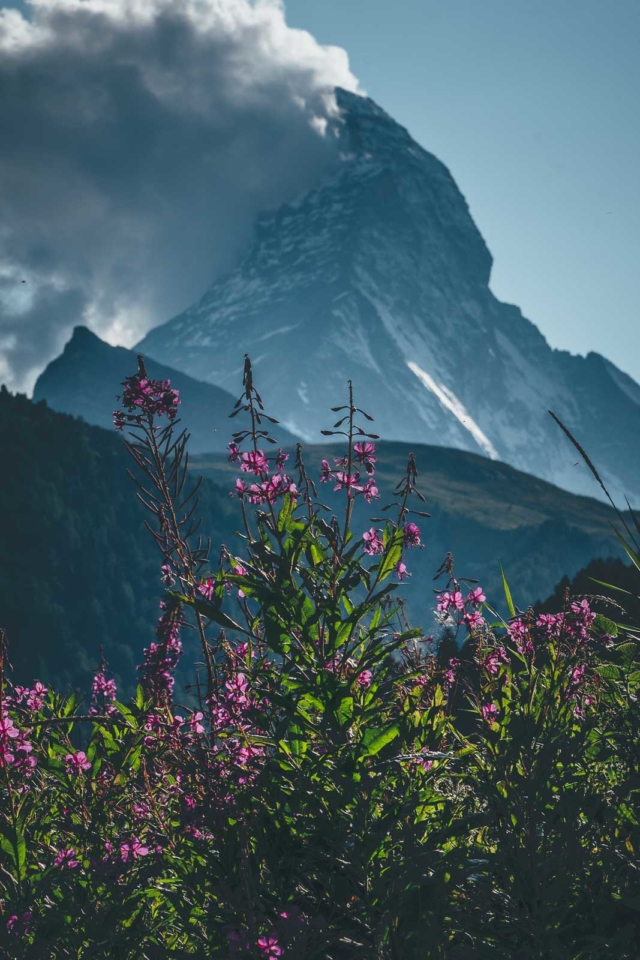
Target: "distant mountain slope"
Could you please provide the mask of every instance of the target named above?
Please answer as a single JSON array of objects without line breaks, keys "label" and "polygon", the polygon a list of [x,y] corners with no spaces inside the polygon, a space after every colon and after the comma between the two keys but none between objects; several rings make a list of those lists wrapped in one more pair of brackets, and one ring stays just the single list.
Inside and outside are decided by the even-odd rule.
[{"label": "distant mountain slope", "polygon": [[320,428],[328,426],[328,408],[344,400],[347,379],[353,379],[357,404],[374,414],[378,431],[386,439],[457,447],[500,460],[573,491],[600,497],[601,491],[547,411],[552,408],[583,443],[615,496],[640,503],[640,445],[628,439],[640,434],[640,386],[610,363],[593,352],[584,358],[551,349],[536,327],[515,307],[496,300],[489,287],[492,258],[448,169],[371,100],[338,90],[342,119],[333,127],[342,144],[341,166],[304,196],[259,220],[252,246],[234,270],[214,284],[197,304],[148,334],[139,346],[142,352],[234,393],[245,351],[252,356],[260,389],[277,418],[309,441],[318,441]]},{"label": "distant mountain slope", "polygon": [[[4,460],[0,476],[0,626],[6,627],[17,680],[24,682],[33,678],[87,689],[101,647],[120,681],[131,684],[143,649],[153,637],[160,595],[159,556],[143,523],[145,516],[126,471],[131,462],[118,436],[12,394],[0,389],[0,448]],[[448,550],[455,552],[457,575],[479,578],[494,602],[501,607],[500,562],[504,564],[516,602],[523,606],[549,594],[564,574],[572,575],[594,557],[619,555],[619,548],[608,522],[614,512],[596,500],[576,497],[506,466],[469,453],[436,447],[417,447],[419,482],[433,519],[419,521],[425,548],[406,553],[413,578],[401,587],[410,619],[428,631],[433,623],[433,575]],[[237,472],[222,453],[193,457],[192,472],[207,476],[201,492],[202,534],[212,536],[211,557],[216,564],[222,542],[240,556],[244,545],[234,532],[241,526],[239,504],[228,496]],[[355,531],[363,531],[393,496],[393,488],[405,469],[409,445],[398,443],[380,443],[377,478],[382,500],[372,505],[358,504]],[[194,635],[188,631],[182,676],[190,676],[192,662],[200,657]],[[304,456],[310,472],[337,447],[308,447]],[[345,501],[330,488],[320,486],[321,497],[339,514]]]},{"label": "distant mountain slope", "polygon": [[[420,446],[391,442],[379,442],[376,478],[381,499],[370,505],[358,500],[355,517],[362,530],[371,526],[370,518],[383,516],[380,508],[396,499],[392,491],[405,470],[409,452],[415,451],[419,471],[418,486],[428,501],[422,508],[432,514],[431,519],[419,520],[425,549],[408,551],[406,561],[414,577],[403,589],[414,623],[431,622],[433,609],[432,578],[448,550],[454,552],[456,574],[479,579],[499,606],[503,603],[500,564],[504,566],[516,602],[524,607],[550,594],[563,575],[572,576],[594,557],[619,557],[622,551],[610,524],[615,518],[612,508],[592,498],[577,496],[508,466],[471,453],[434,446]],[[222,455],[198,455],[192,459],[192,470],[230,488],[237,473]],[[304,460],[313,476],[323,457],[331,461],[342,449],[332,446],[304,446]],[[319,486],[319,494],[330,509],[341,515],[344,497],[333,492],[332,485]]]},{"label": "distant mountain slope", "polygon": [[[113,425],[112,413],[117,406],[116,396],[121,392],[120,385],[126,376],[137,371],[137,351],[108,345],[85,327],[77,325],[61,356],[50,363],[37,380],[34,390],[34,401],[45,400],[52,409],[75,416],[80,416],[89,423],[111,429]],[[226,449],[232,431],[239,428],[228,417],[241,390],[241,375],[232,386],[234,395],[213,385],[196,380],[186,374],[145,357],[148,374],[155,379],[169,379],[181,393],[180,417],[191,434],[190,450],[204,452]],[[283,444],[295,443],[296,437],[282,427],[274,427],[274,435]]]},{"label": "distant mountain slope", "polygon": [[[36,404],[0,389],[0,449],[3,453],[0,474],[0,625],[7,630],[10,659],[21,683],[37,678],[47,682],[90,689],[91,675],[100,660],[100,645],[119,680],[135,687],[137,664],[141,661],[143,648],[153,640],[162,588],[160,581],[160,556],[143,522],[148,515],[135,496],[135,488],[126,471],[132,462],[117,435],[49,410],[44,403]],[[237,519],[227,493],[207,481],[202,488],[201,514],[205,530],[217,544],[232,541]],[[194,662],[193,645],[184,660]]]}]

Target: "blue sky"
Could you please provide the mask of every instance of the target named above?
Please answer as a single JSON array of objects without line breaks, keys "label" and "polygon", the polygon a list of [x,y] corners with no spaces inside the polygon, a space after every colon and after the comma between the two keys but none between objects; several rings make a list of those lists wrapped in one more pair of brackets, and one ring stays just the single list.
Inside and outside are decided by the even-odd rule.
[{"label": "blue sky", "polygon": [[518,304],[554,346],[579,353],[600,351],[640,381],[640,1],[631,0],[399,0],[287,0],[287,18],[290,25],[308,29],[321,43],[334,43],[348,50],[352,69],[368,93],[448,166],[465,196],[494,256],[492,288],[501,299]]},{"label": "blue sky", "polygon": [[[319,42],[344,47],[363,88],[448,166],[469,203],[473,215],[494,256],[492,288],[501,299],[518,304],[554,346],[578,353],[598,350],[640,381],[640,196],[637,172],[640,168],[640,0],[429,0],[286,0],[288,25],[309,30]],[[61,330],[47,340],[47,351],[53,356],[64,341]],[[39,358],[25,357],[22,367],[35,377]],[[0,7],[26,7],[17,0],[0,0]],[[204,281],[193,278],[193,291]]]}]

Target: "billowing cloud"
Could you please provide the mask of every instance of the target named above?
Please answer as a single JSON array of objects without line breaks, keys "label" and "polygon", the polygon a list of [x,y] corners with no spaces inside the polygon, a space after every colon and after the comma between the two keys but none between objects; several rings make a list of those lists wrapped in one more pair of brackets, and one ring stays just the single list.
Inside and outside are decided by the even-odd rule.
[{"label": "billowing cloud", "polygon": [[257,213],[288,200],[307,187],[336,161],[336,139],[326,134],[327,122],[335,112],[334,87],[358,88],[344,50],[319,45],[309,33],[287,27],[282,3],[277,0],[29,0],[29,17],[7,8],[0,12],[0,378],[12,388],[30,390],[39,370],[60,350],[74,324],[84,322],[109,341],[129,345],[199,297],[216,276],[230,266],[249,234]]}]

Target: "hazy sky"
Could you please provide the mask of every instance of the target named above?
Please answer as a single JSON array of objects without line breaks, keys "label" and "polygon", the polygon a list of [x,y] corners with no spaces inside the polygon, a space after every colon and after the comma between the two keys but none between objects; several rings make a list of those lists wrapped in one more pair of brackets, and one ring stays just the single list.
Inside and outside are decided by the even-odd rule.
[{"label": "hazy sky", "polygon": [[[501,299],[518,304],[554,346],[582,353],[597,349],[640,381],[640,110],[640,0],[381,0],[286,0],[287,24],[310,31],[319,43],[344,47],[360,86],[450,168],[494,256],[492,288]],[[244,151],[239,160],[232,154],[219,193],[235,207],[242,203],[270,129],[277,129],[282,143],[302,143],[303,131],[294,101],[283,110],[277,104],[306,82],[312,92],[320,82],[304,73],[309,60],[319,76],[349,77],[345,62],[284,29],[272,14],[268,44],[245,21],[246,0],[225,0],[241,17],[228,37],[230,72],[218,81],[212,65],[227,41],[210,40],[199,49],[196,0],[179,0],[193,11],[167,47],[170,30],[141,30],[121,13],[103,45],[99,18],[67,53],[80,19],[60,20],[58,41],[26,49],[10,72],[10,97],[0,98],[25,144],[0,140],[0,160],[10,144],[15,154],[9,173],[21,183],[36,152],[43,117],[55,157],[56,187],[22,214],[5,176],[5,193],[13,207],[16,244],[4,226],[7,249],[23,249],[37,293],[24,316],[9,315],[0,331],[0,367],[15,372],[14,385],[29,385],[47,360],[57,353],[79,315],[114,342],[129,323],[132,343],[144,330],[162,302],[176,310],[199,296],[210,270],[217,237],[209,234],[216,217],[205,208],[197,230],[188,229],[189,209],[200,210],[207,171],[193,168],[191,143],[215,157],[216,128],[200,115],[195,126],[167,99],[176,82],[205,100],[215,84],[235,83],[239,49],[246,43],[245,57],[250,96],[238,115]],[[182,171],[185,194],[182,222],[159,213],[157,199],[167,193],[167,170],[156,167],[145,182],[146,164],[158,161],[152,145],[163,135],[171,148],[182,139],[186,148],[166,161]],[[89,117],[98,124],[93,88],[112,108],[93,146],[79,139],[78,170],[72,178],[74,141],[68,135]],[[121,57],[141,57],[158,82],[152,90],[135,72],[111,74],[112,49]],[[184,250],[184,276],[180,289],[161,286],[176,258],[171,241]],[[51,233],[53,212],[46,207],[55,197],[66,212],[67,234]],[[258,204],[279,198],[285,187],[275,181],[272,197],[257,192],[246,201],[245,221]],[[0,276],[11,307],[10,285],[25,275],[19,263]],[[55,110],[70,108],[69,91],[79,94],[78,105],[63,117],[55,143]],[[164,0],[137,0],[137,6],[111,0],[121,11],[163,6]],[[118,226],[117,262],[108,260],[109,223]],[[279,154],[267,157],[276,180],[284,174]],[[97,260],[84,258],[93,238],[103,243]],[[111,159],[99,145],[112,143],[109,123],[119,138]],[[123,303],[137,303],[132,313],[110,298],[117,283]],[[22,48],[21,28],[9,27],[10,43]],[[66,72],[62,101],[49,91]],[[0,0],[0,8],[27,9],[19,0]],[[176,59],[163,77],[165,49]],[[230,85],[220,99],[227,111],[233,91]],[[97,56],[85,56],[84,43],[96,43]],[[105,294],[96,300],[90,292],[100,283]],[[40,0],[71,8],[72,0]],[[147,268],[151,279],[144,290],[140,278]],[[62,263],[68,245],[70,270]],[[21,135],[33,131],[33,146]],[[252,142],[262,121],[261,141]],[[144,249],[146,261],[131,257]],[[34,184],[42,177],[34,164]],[[210,211],[221,210],[214,197]],[[191,63],[195,49],[203,56]]]},{"label": "hazy sky", "polygon": [[365,90],[450,168],[494,257],[492,288],[501,299],[518,304],[554,346],[575,352],[600,351],[640,381],[640,0],[364,0],[287,0],[288,23],[310,30],[320,42],[338,44],[348,51],[352,69]]}]

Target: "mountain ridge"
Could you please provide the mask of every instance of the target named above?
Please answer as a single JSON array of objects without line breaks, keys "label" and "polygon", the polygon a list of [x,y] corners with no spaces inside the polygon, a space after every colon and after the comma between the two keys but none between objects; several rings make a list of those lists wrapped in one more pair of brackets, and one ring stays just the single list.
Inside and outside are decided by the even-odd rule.
[{"label": "mountain ridge", "polygon": [[492,257],[449,170],[371,100],[338,90],[342,119],[332,128],[341,145],[340,167],[297,200],[259,218],[253,242],[239,264],[210,288],[197,304],[148,333],[138,346],[144,352],[227,390],[237,380],[244,352],[251,354],[261,391],[275,416],[305,440],[317,440],[328,419],[327,407],[343,401],[347,379],[354,382],[357,403],[375,416],[378,432],[386,439],[436,444],[481,452],[573,491],[599,496],[586,467],[578,462],[569,442],[547,414],[552,408],[585,446],[614,496],[640,503],[640,451],[628,447],[628,425],[640,429],[640,386],[597,353],[582,357],[551,349],[541,332],[513,305],[500,303],[489,288]]},{"label": "mountain ridge", "polygon": [[[51,362],[36,381],[33,396],[35,402],[45,400],[52,409],[78,417],[93,425],[113,430],[113,411],[117,404],[118,387],[126,377],[137,371],[137,351],[110,346],[85,326],[76,326],[61,355]],[[181,396],[179,415],[183,426],[191,432],[190,449],[195,452],[226,450],[232,432],[238,426],[232,426],[228,418],[237,397],[214,385],[201,382],[171,367],[145,356],[145,364],[150,377],[161,380],[170,380]],[[272,433],[280,443],[291,445],[298,439],[279,425],[272,428]],[[240,378],[236,384],[240,392]]]}]

